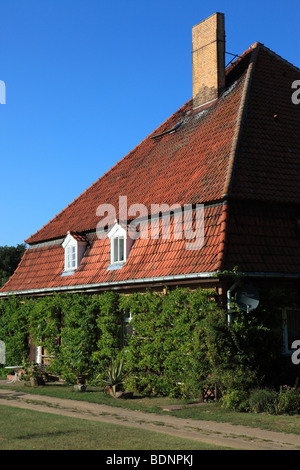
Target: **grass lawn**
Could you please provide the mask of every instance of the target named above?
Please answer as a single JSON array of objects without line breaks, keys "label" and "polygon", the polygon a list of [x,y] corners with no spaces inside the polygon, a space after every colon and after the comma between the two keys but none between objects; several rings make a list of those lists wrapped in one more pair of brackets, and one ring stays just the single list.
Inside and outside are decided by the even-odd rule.
[{"label": "grass lawn", "polygon": [[[194,419],[209,420],[220,422],[226,422],[281,432],[288,432],[296,434],[300,434],[300,415],[291,416],[285,415],[276,416],[264,414],[243,413],[227,410],[221,407],[221,403],[211,403],[192,406],[192,402],[161,397],[140,397],[136,396],[132,399],[115,399],[98,388],[90,386],[88,386],[87,391],[83,393],[74,392],[72,386],[49,384],[44,386],[34,387],[26,387],[23,385],[18,385],[11,387],[16,390],[34,394],[53,396],[63,398],[80,400],[108,405],[164,414],[168,413],[178,417]],[[189,404],[189,406],[175,411],[163,411],[162,407],[174,404]],[[1,388],[7,388],[4,384]]]},{"label": "grass lawn", "polygon": [[13,408],[0,405],[0,450],[149,450],[153,451],[158,450],[165,451],[170,450],[174,451],[209,450],[222,450],[226,448],[206,444],[144,430],[117,425],[88,421],[33,411]]}]

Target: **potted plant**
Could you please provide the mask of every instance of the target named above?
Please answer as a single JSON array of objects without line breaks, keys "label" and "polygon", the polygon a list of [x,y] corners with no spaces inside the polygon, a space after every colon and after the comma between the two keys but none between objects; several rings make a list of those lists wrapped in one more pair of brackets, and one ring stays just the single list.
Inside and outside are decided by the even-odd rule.
[{"label": "potted plant", "polygon": [[112,357],[107,373],[107,379],[102,381],[107,384],[109,392],[116,398],[117,398],[122,395],[121,386],[123,382],[123,362],[122,360],[114,359]]},{"label": "potted plant", "polygon": [[82,349],[76,349],[73,353],[70,363],[70,368],[73,374],[76,378],[76,384],[77,382],[76,390],[85,391],[86,387],[86,381],[89,375],[89,367],[87,358]]},{"label": "potted plant", "polygon": [[45,385],[45,383],[43,375],[43,371],[40,369],[39,364],[32,362],[24,361],[22,367],[22,371],[20,379],[27,385],[36,386],[41,385]]}]

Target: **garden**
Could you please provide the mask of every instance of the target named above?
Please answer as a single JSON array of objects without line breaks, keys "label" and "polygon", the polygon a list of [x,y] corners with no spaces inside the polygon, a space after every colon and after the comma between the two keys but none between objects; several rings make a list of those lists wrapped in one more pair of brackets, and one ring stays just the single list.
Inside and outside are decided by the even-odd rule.
[{"label": "garden", "polygon": [[[59,294],[47,297],[22,299],[14,296],[0,302],[0,339],[6,343],[6,365],[23,364],[22,381],[28,385],[45,384],[56,377],[68,384],[73,384],[80,392],[98,386],[115,397],[122,396],[128,398],[134,395],[196,401],[217,400],[223,408],[247,412],[277,414],[300,414],[300,389],[296,380],[288,383],[284,374],[286,368],[282,362],[282,350],[280,317],[275,315],[268,295],[269,304],[263,302],[255,313],[245,313],[232,304],[232,324],[228,324],[226,314],[212,290],[177,288],[163,293],[151,292],[124,295],[114,292],[105,292],[96,295],[78,294]],[[49,361],[46,371],[29,362],[29,339],[45,351]],[[2,377],[6,373],[5,366],[1,366]],[[274,297],[273,302],[279,303]]]}]

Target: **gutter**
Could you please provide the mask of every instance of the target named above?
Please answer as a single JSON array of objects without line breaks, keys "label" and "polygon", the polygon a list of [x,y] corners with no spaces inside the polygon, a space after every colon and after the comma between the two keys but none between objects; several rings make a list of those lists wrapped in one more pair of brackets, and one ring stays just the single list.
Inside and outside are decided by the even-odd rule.
[{"label": "gutter", "polygon": [[299,279],[300,277],[300,272],[298,273],[282,273],[254,272],[250,272],[246,273],[242,272],[237,272],[238,276],[243,277],[253,277],[270,279],[272,278],[277,279],[275,278],[294,279]]},{"label": "gutter", "polygon": [[[87,292],[91,292],[102,288],[109,287],[117,289],[120,286],[137,285],[135,284],[144,283],[184,280],[193,280],[218,277],[222,272],[216,271],[215,272],[197,273],[182,275],[165,276],[161,277],[132,279],[124,281],[110,282],[91,284],[85,284],[69,286],[63,286],[57,287],[14,291],[0,292],[0,297],[7,297],[13,295],[36,294],[41,294],[45,293],[83,290]],[[250,277],[250,278],[279,279],[300,279],[300,273],[275,273],[253,272],[243,273],[245,272],[238,272],[237,274],[240,279]],[[227,292],[227,307],[229,312],[228,293],[232,291],[236,285],[234,284]]]},{"label": "gutter", "polygon": [[227,291],[227,317],[228,325],[231,325],[232,320],[231,307],[231,293],[234,291],[238,284],[238,282],[235,282]]},{"label": "gutter", "polygon": [[36,289],[5,292],[0,292],[0,297],[6,297],[12,295],[37,294],[66,291],[83,290],[89,292],[105,287],[116,287],[126,285],[134,285],[139,283],[162,282],[168,281],[187,280],[191,280],[207,278],[216,276],[219,272],[209,272],[205,273],[197,273],[182,275],[165,276],[161,277],[132,279],[124,281],[110,282],[99,283],[93,284],[85,284],[69,286],[61,286],[57,287]]}]

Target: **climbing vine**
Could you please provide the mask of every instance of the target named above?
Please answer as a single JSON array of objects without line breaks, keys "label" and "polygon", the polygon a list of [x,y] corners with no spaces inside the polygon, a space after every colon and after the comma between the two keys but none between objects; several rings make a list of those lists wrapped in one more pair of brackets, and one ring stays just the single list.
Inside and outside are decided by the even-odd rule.
[{"label": "climbing vine", "polygon": [[23,359],[29,352],[29,326],[28,319],[31,301],[22,301],[15,297],[11,297],[0,302],[0,340],[4,342],[6,351],[6,365],[17,365],[21,364]]},{"label": "climbing vine", "polygon": [[85,374],[91,380],[96,377],[103,377],[112,358],[123,359],[126,376],[126,386],[139,392],[172,396],[198,396],[205,385],[215,383],[225,393],[233,389],[251,388],[267,375],[267,371],[273,370],[280,351],[280,328],[276,322],[273,307],[278,301],[275,296],[271,305],[270,294],[255,313],[245,313],[234,307],[232,325],[228,325],[226,311],[219,306],[213,290],[175,288],[171,291],[122,294],[110,291],[95,295],[79,294],[59,294],[42,298],[25,299],[14,297],[0,301],[0,340],[5,342],[7,363],[18,365],[29,352],[29,336],[35,345],[42,346],[51,358],[51,371],[73,384],[79,375]]}]

